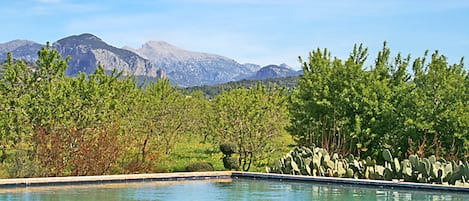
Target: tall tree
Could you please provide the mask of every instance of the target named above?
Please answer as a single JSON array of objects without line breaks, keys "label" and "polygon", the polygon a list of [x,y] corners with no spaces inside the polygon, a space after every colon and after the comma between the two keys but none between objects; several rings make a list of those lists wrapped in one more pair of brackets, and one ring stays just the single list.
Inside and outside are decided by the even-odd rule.
[{"label": "tall tree", "polygon": [[247,89],[241,88],[223,92],[215,98],[212,105],[213,109],[211,114],[210,131],[217,143],[231,142],[236,144],[238,148],[237,152],[240,166],[242,170],[247,171],[250,169],[252,163],[262,160],[268,153],[274,149],[271,145],[273,141],[284,132],[289,121],[288,117],[286,96],[281,89],[269,88],[259,84],[255,87]]}]

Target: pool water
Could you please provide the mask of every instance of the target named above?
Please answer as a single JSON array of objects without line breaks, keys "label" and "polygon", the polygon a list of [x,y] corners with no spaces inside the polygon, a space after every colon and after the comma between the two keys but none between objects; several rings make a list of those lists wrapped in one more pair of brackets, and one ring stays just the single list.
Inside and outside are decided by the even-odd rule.
[{"label": "pool water", "polygon": [[319,183],[301,182],[284,182],[276,180],[250,179],[235,179],[215,180],[188,181],[127,183],[94,185],[60,186],[19,188],[0,189],[0,200],[61,200],[65,201],[92,200],[176,200],[191,200],[195,201],[200,200],[221,200],[225,201],[238,200],[313,200],[338,200],[342,201],[391,200],[430,200],[434,201],[447,200],[469,200],[469,193],[462,193],[442,191],[431,191],[385,188],[375,188],[352,185],[343,185]]}]

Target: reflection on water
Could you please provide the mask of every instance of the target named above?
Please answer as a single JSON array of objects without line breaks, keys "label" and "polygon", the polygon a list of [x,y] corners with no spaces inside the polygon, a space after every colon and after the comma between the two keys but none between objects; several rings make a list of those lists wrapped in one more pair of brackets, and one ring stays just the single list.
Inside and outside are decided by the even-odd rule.
[{"label": "reflection on water", "polygon": [[64,200],[68,201],[83,200],[218,200],[222,201],[241,200],[339,200],[343,201],[354,200],[360,201],[373,200],[393,201],[396,200],[430,200],[434,201],[447,200],[469,200],[469,193],[461,193],[438,191],[429,191],[385,188],[375,188],[352,185],[344,185],[317,183],[297,182],[286,182],[271,180],[239,179],[227,180],[213,180],[195,181],[128,183],[97,185],[64,186],[0,189],[0,200]]}]

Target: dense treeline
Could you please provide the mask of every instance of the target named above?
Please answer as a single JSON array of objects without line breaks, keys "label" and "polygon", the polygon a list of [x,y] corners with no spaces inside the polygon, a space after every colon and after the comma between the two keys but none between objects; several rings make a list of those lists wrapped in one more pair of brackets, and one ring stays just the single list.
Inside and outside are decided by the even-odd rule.
[{"label": "dense treeline", "polygon": [[424,56],[411,60],[410,56],[403,56],[399,54],[394,58],[390,58],[391,54],[385,43],[371,68],[364,65],[368,55],[367,49],[362,46],[355,46],[349,58],[344,61],[337,58],[332,58],[329,51],[318,49],[310,53],[308,60],[303,63],[304,74],[298,82],[298,86],[292,95],[291,111],[292,117],[292,125],[289,129],[299,145],[313,145],[320,146],[334,152],[345,154],[351,153],[357,156],[380,156],[380,151],[384,148],[391,150],[392,154],[402,159],[411,154],[417,154],[422,157],[433,155],[455,160],[469,158],[469,74],[464,67],[463,58],[459,64],[449,64],[446,57],[435,51],[431,56],[426,51]]},{"label": "dense treeline", "polygon": [[372,66],[365,66],[368,50],[362,46],[355,46],[349,58],[344,61],[333,57],[326,49],[311,52],[308,61],[302,62],[304,74],[298,78],[285,79],[288,86],[283,88],[276,84],[248,83],[227,85],[204,92],[200,89],[178,89],[165,79],[143,84],[134,77],[128,77],[118,72],[107,73],[99,66],[93,74],[80,74],[76,77],[65,76],[68,58],[64,59],[47,45],[39,51],[39,58],[35,65],[13,60],[11,54],[5,63],[0,66],[0,177],[64,176],[155,172],[162,171],[161,164],[176,159],[170,157],[174,150],[188,139],[197,139],[216,148],[221,144],[232,143],[236,150],[234,154],[240,169],[246,171],[263,167],[274,161],[278,155],[278,150],[288,150],[289,132],[298,145],[323,147],[329,151],[346,155],[351,153],[358,157],[374,156],[379,158],[382,149],[388,148],[394,157],[405,158],[412,153],[423,157],[431,155],[456,160],[469,158],[469,75],[462,60],[457,64],[448,64],[447,58],[437,52],[412,60],[399,54],[393,58],[385,43]]},{"label": "dense treeline", "polygon": [[202,91],[205,97],[212,100],[215,96],[219,95],[224,91],[228,91],[233,89],[244,88],[250,88],[255,87],[260,84],[266,87],[270,87],[275,86],[281,87],[287,90],[291,90],[295,88],[297,84],[298,76],[290,76],[292,77],[271,78],[263,80],[242,80],[238,81],[230,82],[214,85],[208,85],[188,87],[182,90],[186,93],[191,93],[197,91]]},{"label": "dense treeline", "polygon": [[[62,59],[56,50],[46,46],[40,50],[36,68],[32,68],[21,61],[13,61],[10,53],[7,61],[2,66],[0,82],[0,177],[25,177],[110,174],[153,172],[159,171],[159,166],[181,140],[183,136],[199,136],[212,143],[238,139],[240,152],[239,161],[245,165],[244,170],[248,170],[251,163],[256,164],[255,159],[261,161],[268,151],[267,146],[282,131],[284,123],[277,124],[275,117],[284,118],[286,108],[284,95],[279,91],[260,86],[249,89],[240,89],[224,93],[212,102],[205,99],[201,93],[184,94],[167,80],[139,85],[135,77],[126,77],[116,72],[107,75],[102,67],[98,67],[92,75],[80,74],[76,77],[64,76],[68,59]],[[235,118],[233,124],[224,119],[228,116]],[[237,112],[237,116],[231,116],[233,111]],[[271,112],[263,112],[267,108]]]}]

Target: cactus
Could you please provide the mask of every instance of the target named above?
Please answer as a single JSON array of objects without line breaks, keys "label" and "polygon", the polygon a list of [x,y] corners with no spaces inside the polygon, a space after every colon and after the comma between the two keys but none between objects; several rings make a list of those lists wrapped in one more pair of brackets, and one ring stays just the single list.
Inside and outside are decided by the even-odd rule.
[{"label": "cactus", "polygon": [[334,168],[334,162],[331,161],[331,160],[327,160],[323,162],[325,162],[324,165],[325,163],[324,167],[327,168]]},{"label": "cactus", "polygon": [[339,161],[335,164],[337,164],[336,167],[336,171],[337,177],[344,177],[344,174],[345,176],[347,170],[345,166],[344,168],[344,163],[340,161]]},{"label": "cactus", "polygon": [[325,164],[327,162],[325,161],[330,161],[330,157],[329,154],[323,154],[322,157],[323,155],[321,162],[321,164]]},{"label": "cactus", "polygon": [[312,162],[313,165],[311,166],[315,169],[318,169],[321,165],[321,159],[319,155],[313,155]]},{"label": "cactus", "polygon": [[353,155],[354,154],[349,154],[348,159],[347,157],[348,161],[354,161],[355,159]]},{"label": "cactus", "polygon": [[466,174],[465,173],[464,178],[465,182],[469,182],[469,164],[467,161],[464,163],[464,167],[465,171],[464,171]]},{"label": "cactus", "polygon": [[353,178],[354,176],[354,171],[350,168],[349,167],[346,171],[345,176],[347,178]]},{"label": "cactus", "polygon": [[384,149],[382,153],[382,155],[385,161],[388,162],[392,162],[393,160],[393,158],[389,150],[388,149]]},{"label": "cactus", "polygon": [[436,161],[432,166],[431,176],[433,181],[439,184],[443,183],[443,180],[446,176],[445,168],[442,166],[444,165],[439,162],[440,161]]},{"label": "cactus", "polygon": [[401,172],[405,179],[406,178],[410,178],[412,175],[412,167],[411,162],[407,159],[406,159],[401,162]]},{"label": "cactus", "polygon": [[369,166],[374,166],[375,164],[375,163],[371,158],[369,155],[366,159],[366,165]]},{"label": "cactus", "polygon": [[368,179],[373,179],[375,178],[374,173],[375,175],[375,170],[373,166],[367,166],[365,172],[365,178]]},{"label": "cactus", "polygon": [[432,164],[431,164],[429,159],[427,158],[423,158],[422,161],[424,165],[423,168],[424,166],[424,174],[422,174],[426,177],[429,177],[431,173],[431,168]]},{"label": "cactus", "polygon": [[389,181],[396,177],[393,170],[390,168],[385,168],[384,171],[384,179]]},{"label": "cactus", "polygon": [[424,175],[420,173],[419,175],[418,173],[417,180],[418,182],[423,183],[427,183],[427,178],[423,176]]},{"label": "cactus", "polygon": [[297,164],[294,160],[291,160],[291,166],[293,173],[292,171],[293,174],[298,173],[300,173],[300,170]]},{"label": "cactus", "polygon": [[[266,171],[275,173],[309,175],[314,176],[327,176],[368,179],[382,179],[389,180],[402,178],[406,181],[428,183],[459,185],[463,185],[469,181],[469,163],[466,161],[457,163],[453,161],[446,161],[442,159],[437,160],[435,156],[420,159],[417,155],[410,155],[408,159],[400,161],[396,158],[393,158],[390,151],[385,148],[382,152],[382,156],[384,160],[384,164],[376,164],[376,160],[370,157],[363,160],[356,159],[353,155],[344,157],[336,153],[330,155],[325,149],[314,147],[310,149],[306,147],[297,147],[275,162],[274,167],[266,167]],[[234,159],[226,157],[223,161],[230,159]]]},{"label": "cactus", "polygon": [[455,185],[456,181],[462,180],[463,175],[465,174],[464,171],[464,166],[461,161],[459,165],[454,165],[453,163],[453,173],[448,182],[453,185]]},{"label": "cactus", "polygon": [[339,155],[336,153],[335,152],[332,156],[331,160],[335,161],[339,159]]},{"label": "cactus", "polygon": [[401,168],[399,160],[396,158],[395,157],[392,164],[392,168],[395,174],[397,174],[401,172]]},{"label": "cactus", "polygon": [[375,171],[374,178],[376,179],[380,179],[380,180],[384,179],[384,175],[385,169],[383,166],[379,165],[375,165]]},{"label": "cactus", "polygon": [[430,155],[432,156],[428,157],[428,160],[433,164],[437,162],[435,155]]},{"label": "cactus", "polygon": [[414,155],[410,155],[409,158],[409,160],[412,166],[412,168],[418,168],[419,166],[419,160],[418,156]]},{"label": "cactus", "polygon": [[452,176],[453,172],[453,168],[452,163],[446,163],[444,167],[444,172],[446,173],[444,178],[443,179],[444,182],[449,182],[449,181]]},{"label": "cactus", "polygon": [[312,175],[311,165],[312,159],[313,158],[307,158],[304,160],[305,168],[307,175]]}]

